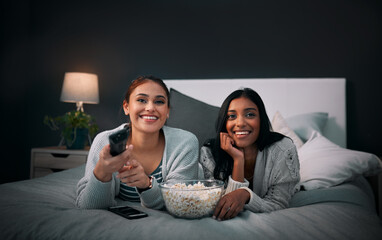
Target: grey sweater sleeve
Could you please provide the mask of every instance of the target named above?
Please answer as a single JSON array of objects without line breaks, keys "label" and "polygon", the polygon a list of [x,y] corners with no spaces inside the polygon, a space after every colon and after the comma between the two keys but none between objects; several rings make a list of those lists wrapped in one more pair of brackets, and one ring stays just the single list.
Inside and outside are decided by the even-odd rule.
[{"label": "grey sweater sleeve", "polygon": [[203,171],[203,178],[206,179],[213,179],[214,177],[214,175],[215,161],[214,161],[212,153],[209,147],[203,146],[202,148],[201,146],[200,154],[199,163]]},{"label": "grey sweater sleeve", "polygon": [[299,162],[296,148],[293,143],[292,143],[280,148],[279,144],[267,150],[269,152],[267,162],[267,166],[265,170],[266,174],[263,183],[262,191],[260,195],[255,194],[252,190],[247,187],[242,187],[250,193],[250,200],[245,206],[245,208],[253,212],[270,212],[276,210],[287,208],[289,206],[289,202],[295,192],[295,187],[298,183],[300,179],[299,168]]},{"label": "grey sweater sleeve", "polygon": [[111,131],[106,131],[98,134],[94,140],[88,155],[84,177],[78,182],[77,187],[77,193],[76,204],[78,208],[94,209],[107,208],[107,207],[116,205],[115,197],[119,190],[119,183],[113,174],[112,181],[106,182],[102,182],[97,179],[94,174],[93,171],[99,158],[99,155],[103,147],[108,144],[108,137],[113,130]]},{"label": "grey sweater sleeve", "polygon": [[[163,181],[174,179],[185,180],[198,179],[198,168],[199,144],[195,135],[189,132],[179,129],[164,126],[163,128],[166,138],[166,147],[163,161],[162,170]],[[154,178],[152,188],[141,193],[141,204],[144,206],[149,208],[160,209],[164,207],[164,202],[159,185]]]},{"label": "grey sweater sleeve", "polygon": [[[200,154],[199,163],[202,167],[205,179],[214,179],[214,173],[215,165],[216,165],[210,148],[205,146],[203,146],[200,151],[201,152]],[[243,183],[239,182],[236,181],[232,179],[231,174],[228,179],[228,181],[227,185],[225,189],[225,193],[228,193],[237,189],[241,187],[249,187],[249,183],[245,178]]]}]

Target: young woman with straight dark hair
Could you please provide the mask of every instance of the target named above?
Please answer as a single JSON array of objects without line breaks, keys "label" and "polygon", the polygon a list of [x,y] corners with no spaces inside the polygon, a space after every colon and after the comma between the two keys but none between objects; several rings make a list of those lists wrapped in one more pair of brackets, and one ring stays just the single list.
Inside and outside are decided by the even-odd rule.
[{"label": "young woman with straight dark hair", "polygon": [[203,168],[205,179],[218,179],[226,182],[225,194],[218,203],[212,217],[222,220],[233,218],[245,208],[253,212],[269,212],[288,207],[289,202],[295,191],[295,186],[300,180],[297,150],[291,139],[279,133],[273,132],[264,104],[258,93],[251,89],[245,88],[233,92],[227,97],[221,106],[216,124],[216,137],[207,141],[201,149],[200,163]]}]

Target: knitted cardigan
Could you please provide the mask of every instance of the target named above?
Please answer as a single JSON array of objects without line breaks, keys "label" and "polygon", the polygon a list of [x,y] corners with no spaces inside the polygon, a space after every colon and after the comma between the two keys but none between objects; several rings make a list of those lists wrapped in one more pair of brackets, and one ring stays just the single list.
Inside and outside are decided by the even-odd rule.
[{"label": "knitted cardigan", "polygon": [[[245,178],[243,182],[234,181],[230,175],[228,181],[225,191],[226,194],[240,188],[247,190],[250,194],[250,199],[244,208],[254,212],[269,212],[280,209],[287,208],[290,200],[296,191],[295,188],[300,179],[299,168],[299,162],[296,148],[291,139],[285,137],[269,146],[267,146],[263,151],[259,151],[256,160],[253,181],[253,189],[248,189],[249,183]],[[205,179],[210,179],[214,178],[214,174],[215,162],[212,155],[211,149],[204,145],[201,149],[201,153],[199,161],[203,169]]]},{"label": "knitted cardigan", "polygon": [[[116,178],[117,172],[113,174],[112,180],[108,182],[101,182],[95,177],[93,171],[99,158],[100,152],[105,145],[109,144],[108,136],[118,130],[123,128],[124,124],[112,130],[102,132],[96,136],[91,147],[86,164],[85,176],[77,183],[77,194],[76,205],[80,208],[106,208],[117,204],[115,197],[119,194],[120,184],[120,180]],[[198,165],[199,147],[197,137],[189,132],[180,129],[163,126],[163,130],[165,139],[165,147],[162,160],[162,173],[163,181],[174,179],[198,179]],[[160,209],[164,206],[164,203],[159,186],[154,178],[151,189],[144,191],[140,194],[141,204],[146,207]]]}]

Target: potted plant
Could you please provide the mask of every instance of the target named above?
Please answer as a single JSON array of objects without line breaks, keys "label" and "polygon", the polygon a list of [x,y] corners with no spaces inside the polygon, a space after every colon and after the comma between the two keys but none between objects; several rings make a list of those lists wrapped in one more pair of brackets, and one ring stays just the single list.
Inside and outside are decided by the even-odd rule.
[{"label": "potted plant", "polygon": [[54,118],[49,116],[44,116],[44,124],[48,125],[52,130],[61,130],[61,135],[68,149],[83,149],[86,143],[89,139],[94,137],[98,130],[98,126],[95,122],[95,119],[91,116],[81,111],[77,111],[73,110],[75,111],[68,112],[63,115]]}]

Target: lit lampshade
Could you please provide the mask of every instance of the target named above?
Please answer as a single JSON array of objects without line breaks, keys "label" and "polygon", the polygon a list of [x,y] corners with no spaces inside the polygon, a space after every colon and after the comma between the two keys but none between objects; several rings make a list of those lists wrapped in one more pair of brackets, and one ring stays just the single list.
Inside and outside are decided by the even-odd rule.
[{"label": "lit lampshade", "polygon": [[99,102],[98,78],[96,74],[85,73],[73,72],[66,72],[65,75],[60,100],[63,102],[75,102],[77,107],[77,111],[83,111],[83,103],[94,104],[100,103]]}]

